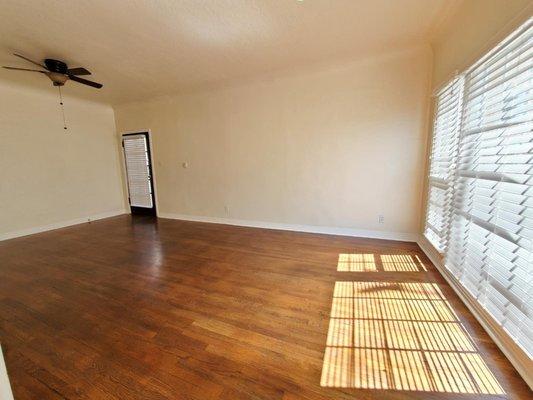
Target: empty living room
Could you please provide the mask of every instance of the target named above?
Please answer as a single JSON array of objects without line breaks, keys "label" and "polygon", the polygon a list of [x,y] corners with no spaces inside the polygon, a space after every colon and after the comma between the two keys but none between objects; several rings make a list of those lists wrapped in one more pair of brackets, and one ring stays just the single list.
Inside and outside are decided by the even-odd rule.
[{"label": "empty living room", "polygon": [[410,400],[533,400],[533,0],[20,0],[0,0],[0,400]]}]

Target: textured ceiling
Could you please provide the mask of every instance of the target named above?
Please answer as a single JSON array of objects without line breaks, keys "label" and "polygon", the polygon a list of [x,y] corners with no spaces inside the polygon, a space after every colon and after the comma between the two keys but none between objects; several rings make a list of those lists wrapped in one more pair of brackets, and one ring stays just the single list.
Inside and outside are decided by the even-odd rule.
[{"label": "textured ceiling", "polygon": [[[244,78],[250,78],[274,71],[298,68],[317,63],[330,63],[424,41],[432,28],[446,12],[451,0],[169,0],[145,1],[139,0],[117,1],[101,0],[81,1],[2,0],[0,31],[0,64],[24,67],[32,67],[9,54],[15,51],[34,59],[57,58],[65,61],[71,66],[83,66],[93,72],[93,79],[106,85],[101,91],[68,82],[64,92],[112,103],[126,102]],[[0,78],[44,88],[52,85],[45,77],[37,74],[1,70]]]}]

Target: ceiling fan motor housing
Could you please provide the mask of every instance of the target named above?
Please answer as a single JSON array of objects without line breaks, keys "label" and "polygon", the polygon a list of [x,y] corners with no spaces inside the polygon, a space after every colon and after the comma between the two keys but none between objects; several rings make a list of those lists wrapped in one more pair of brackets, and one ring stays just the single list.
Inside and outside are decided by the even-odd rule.
[{"label": "ceiling fan motor housing", "polygon": [[52,59],[45,59],[44,62],[46,67],[50,72],[46,74],[52,81],[54,86],[63,86],[68,79],[68,76],[66,75],[68,68],[67,64],[61,61]]},{"label": "ceiling fan motor housing", "polygon": [[61,61],[52,59],[45,59],[44,62],[45,64],[47,69],[51,72],[55,72],[63,74],[67,73],[68,68],[67,64]]}]

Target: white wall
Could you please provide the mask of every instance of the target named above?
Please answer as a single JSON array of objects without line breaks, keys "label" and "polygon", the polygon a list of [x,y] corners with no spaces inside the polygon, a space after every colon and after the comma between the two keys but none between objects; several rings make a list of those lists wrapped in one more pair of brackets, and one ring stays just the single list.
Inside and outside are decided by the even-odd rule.
[{"label": "white wall", "polygon": [[77,222],[123,212],[124,205],[113,109],[109,106],[71,98],[65,98],[65,108],[69,130],[64,132],[59,108],[57,90],[51,86],[47,90],[35,89],[0,81],[0,239],[8,238]]},{"label": "white wall", "polygon": [[[327,69],[302,71],[297,74],[274,77],[254,82],[116,106],[115,113],[118,132],[152,129],[159,213],[307,225],[336,227],[378,231],[417,233],[419,226],[426,138],[427,100],[430,77],[430,56],[428,48],[404,50]],[[385,224],[378,224],[379,214],[385,215]],[[189,162],[189,169],[182,168],[182,162]]]}]

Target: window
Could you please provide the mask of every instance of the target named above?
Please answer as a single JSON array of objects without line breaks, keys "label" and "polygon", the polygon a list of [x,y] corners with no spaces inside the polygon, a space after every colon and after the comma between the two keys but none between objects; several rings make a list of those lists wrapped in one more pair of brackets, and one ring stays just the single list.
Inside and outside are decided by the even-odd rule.
[{"label": "window", "polygon": [[463,80],[462,77],[457,77],[444,87],[437,96],[437,100],[430,160],[428,203],[425,228],[425,235],[435,248],[443,252],[446,246],[450,217],[454,174],[456,169],[459,128],[460,123]]},{"label": "window", "polygon": [[[434,138],[431,155],[428,202],[425,235],[432,244],[444,254],[445,265],[458,280],[521,347],[529,356],[533,357],[533,24],[530,20],[460,77],[455,79],[438,94],[434,128]],[[453,104],[454,97],[458,97],[457,104],[447,109],[445,104]]]}]

